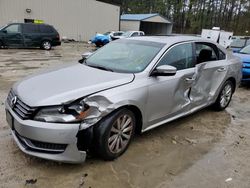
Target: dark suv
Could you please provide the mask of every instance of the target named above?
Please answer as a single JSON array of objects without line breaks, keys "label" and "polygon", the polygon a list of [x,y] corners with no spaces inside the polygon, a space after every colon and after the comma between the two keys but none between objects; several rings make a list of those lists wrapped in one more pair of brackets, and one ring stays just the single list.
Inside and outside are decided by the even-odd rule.
[{"label": "dark suv", "polygon": [[46,50],[50,50],[52,46],[56,46],[61,45],[60,37],[58,32],[55,30],[53,26],[45,24],[22,23],[12,23],[0,29],[0,48],[3,47],[39,47]]}]

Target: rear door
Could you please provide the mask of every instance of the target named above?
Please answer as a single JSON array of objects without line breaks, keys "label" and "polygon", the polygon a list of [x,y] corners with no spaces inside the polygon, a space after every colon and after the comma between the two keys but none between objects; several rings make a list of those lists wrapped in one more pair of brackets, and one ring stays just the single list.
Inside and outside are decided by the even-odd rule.
[{"label": "rear door", "polygon": [[199,108],[207,105],[212,103],[218,93],[218,90],[225,80],[228,68],[228,63],[226,60],[226,55],[215,45],[211,43],[203,43],[197,42],[199,43],[195,43],[196,61],[196,72],[194,76],[194,80],[190,94],[190,98],[192,103],[192,108]]},{"label": "rear door", "polygon": [[185,43],[178,44],[170,48],[163,56],[159,62],[156,67],[163,65],[169,65],[173,66],[177,68],[177,73],[173,76],[159,76],[155,77],[153,76],[149,77],[148,95],[147,110],[147,118],[148,123],[147,127],[144,127],[145,131],[148,128],[152,128],[151,126],[173,117],[180,115],[189,111],[190,107],[190,102],[189,93],[193,82],[192,79],[195,73],[195,61],[193,53],[193,45],[190,41]]},{"label": "rear door", "polygon": [[24,41],[25,46],[28,47],[36,47],[40,46],[41,42],[41,35],[39,29],[39,25],[33,24],[23,24],[22,26],[22,30]]},{"label": "rear door", "polygon": [[21,25],[19,24],[12,24],[3,29],[4,34],[3,35],[4,44],[7,46],[14,47],[22,47],[24,46],[22,33],[21,32]]}]

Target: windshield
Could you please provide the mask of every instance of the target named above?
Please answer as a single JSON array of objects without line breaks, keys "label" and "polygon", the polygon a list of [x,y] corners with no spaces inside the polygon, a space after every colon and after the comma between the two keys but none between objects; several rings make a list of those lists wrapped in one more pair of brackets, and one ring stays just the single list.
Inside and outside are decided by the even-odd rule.
[{"label": "windshield", "polygon": [[5,26],[0,26],[0,30],[1,30],[8,25],[3,25]]},{"label": "windshield", "polygon": [[129,73],[137,73],[143,71],[157,54],[165,44],[161,43],[144,41],[130,40],[123,39],[123,40],[116,41],[112,42],[101,48],[95,53],[89,57],[86,61],[86,65],[102,69],[116,72]]},{"label": "windshield", "polygon": [[250,45],[245,47],[241,50],[240,51],[239,53],[246,54],[250,54]]}]

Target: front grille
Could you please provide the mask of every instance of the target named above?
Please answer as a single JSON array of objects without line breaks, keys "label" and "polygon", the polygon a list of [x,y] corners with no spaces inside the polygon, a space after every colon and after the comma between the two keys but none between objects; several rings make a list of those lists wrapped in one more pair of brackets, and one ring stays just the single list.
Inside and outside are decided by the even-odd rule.
[{"label": "front grille", "polygon": [[64,152],[67,146],[67,144],[58,144],[42,142],[33,140],[20,136],[16,131],[15,134],[19,141],[22,145],[22,146],[31,151],[41,152],[43,153],[47,153],[56,154]]},{"label": "front grille", "polygon": [[13,110],[20,118],[24,120],[31,119],[33,116],[37,108],[31,107],[22,102],[14,93],[12,89],[9,93],[7,98],[7,102]]},{"label": "front grille", "polygon": [[42,142],[31,140],[30,140],[31,142],[35,147],[44,149],[51,150],[56,151],[54,150],[59,151],[64,151],[66,147],[66,144],[55,144]]}]

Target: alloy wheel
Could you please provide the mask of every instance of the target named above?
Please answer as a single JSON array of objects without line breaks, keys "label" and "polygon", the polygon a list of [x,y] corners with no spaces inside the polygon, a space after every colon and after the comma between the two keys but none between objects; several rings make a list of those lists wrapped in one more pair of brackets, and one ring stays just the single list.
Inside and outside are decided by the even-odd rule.
[{"label": "alloy wheel", "polygon": [[133,126],[134,128],[132,117],[126,114],[119,117],[117,119],[112,126],[109,137],[108,142],[108,147],[111,153],[118,153],[124,150],[127,146],[132,136],[133,130]]},{"label": "alloy wheel", "polygon": [[230,101],[231,100],[232,92],[232,88],[231,84],[226,84],[228,85],[225,85],[222,91],[220,98],[220,104],[222,108],[226,107]]},{"label": "alloy wheel", "polygon": [[44,43],[43,41],[43,48],[46,50],[50,50],[51,48],[51,43],[49,41],[45,41]]}]

